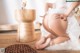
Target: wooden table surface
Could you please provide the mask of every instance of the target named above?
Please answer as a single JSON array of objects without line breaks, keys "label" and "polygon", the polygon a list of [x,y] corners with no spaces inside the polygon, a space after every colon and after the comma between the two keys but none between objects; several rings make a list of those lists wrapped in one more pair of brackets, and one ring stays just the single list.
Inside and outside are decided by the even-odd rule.
[{"label": "wooden table surface", "polygon": [[[34,43],[37,41],[35,41],[28,43],[21,43],[16,41],[16,37],[17,33],[16,32],[13,32],[9,33],[0,33],[0,48],[4,48],[10,45],[15,44],[28,44],[32,47],[34,48]],[[43,50],[38,50],[37,49],[38,53],[80,53],[80,51],[73,51],[61,50],[60,51],[58,50],[53,51]],[[36,33],[35,31],[36,36],[38,36],[39,38],[40,32],[41,31],[37,31]]]}]

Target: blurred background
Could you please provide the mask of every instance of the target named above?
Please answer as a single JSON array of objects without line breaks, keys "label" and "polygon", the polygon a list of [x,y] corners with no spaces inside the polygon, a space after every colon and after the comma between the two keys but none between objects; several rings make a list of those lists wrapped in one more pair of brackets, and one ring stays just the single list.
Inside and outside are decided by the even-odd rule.
[{"label": "blurred background", "polygon": [[[5,24],[16,24],[17,22],[15,19],[15,11],[16,9],[20,9],[21,7],[21,1],[23,0],[0,0],[0,25]],[[44,9],[43,5],[44,7],[44,1],[46,0],[34,0],[36,1],[32,1],[32,6],[35,2],[36,7],[35,5],[36,9],[36,21],[34,22],[40,21],[41,23],[41,18],[38,16],[44,13],[43,9]]]},{"label": "blurred background", "polygon": [[[16,9],[21,9],[21,2],[22,0],[0,0],[0,31],[1,33],[0,34],[2,35],[1,33],[4,32],[5,29],[7,31],[8,30],[9,31],[9,30],[13,30],[14,29],[14,30],[17,30],[17,27],[16,28],[15,27],[4,26],[4,25],[17,25],[18,22],[16,21],[15,12]],[[34,25],[36,25],[37,22],[39,22],[42,23],[42,18],[40,16],[43,15],[45,12],[44,11],[45,2],[46,0],[28,0],[28,2],[30,2],[30,4],[31,6],[27,5],[26,8],[33,8],[36,9],[36,19],[35,18]],[[79,19],[80,18],[80,6],[75,9],[75,15],[80,24],[80,20]],[[4,36],[0,37],[1,38],[0,41],[1,42],[1,39],[3,40],[4,39]],[[13,37],[14,36],[14,33],[12,33],[13,35],[11,39],[15,37]],[[5,36],[6,38],[10,38],[11,37]],[[4,40],[4,43],[6,42],[6,39]],[[49,0],[50,2],[54,0]],[[40,30],[40,25],[37,26],[39,27]],[[2,47],[2,45],[5,45],[5,44],[0,45]],[[40,34],[40,32],[36,34]],[[9,40],[8,42],[10,41],[10,39],[8,39]],[[12,39],[16,41],[15,39]],[[12,43],[12,40],[11,40],[11,43]],[[11,33],[10,34],[11,35]],[[3,39],[2,38],[3,37]],[[3,26],[2,25],[3,25]],[[1,27],[2,26],[2,27]],[[15,29],[14,28],[15,28]],[[2,31],[2,32],[1,31]],[[43,32],[43,31],[42,32]],[[45,32],[44,32],[45,33]],[[79,37],[80,38],[80,37]],[[3,42],[2,43],[3,43]],[[61,48],[60,49],[61,49]]]},{"label": "blurred background", "polygon": [[[23,0],[0,0],[0,25],[11,24],[17,24],[17,22],[15,18],[15,10],[17,9],[21,9],[21,1]],[[42,22],[42,18],[39,16],[44,14],[44,4],[46,0],[32,0],[34,1],[30,0],[28,1],[30,1],[32,6],[34,7],[31,7],[36,9],[36,21],[35,19],[34,24],[37,22]],[[77,10],[76,8],[76,16],[79,15],[80,11],[80,6]],[[32,8],[29,6],[27,7],[26,8],[30,7],[28,8]],[[77,12],[78,12],[78,13],[77,14]]]},{"label": "blurred background", "polygon": [[15,0],[0,0],[0,22],[1,26],[3,24],[15,24],[16,22],[14,14],[16,7],[15,3],[16,5]]}]

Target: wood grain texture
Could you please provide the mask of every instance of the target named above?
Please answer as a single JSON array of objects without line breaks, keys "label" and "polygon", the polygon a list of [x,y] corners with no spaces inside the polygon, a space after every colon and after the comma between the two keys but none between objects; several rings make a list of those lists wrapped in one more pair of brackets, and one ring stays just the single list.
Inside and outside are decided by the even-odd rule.
[{"label": "wood grain texture", "polygon": [[[0,48],[6,48],[8,46],[15,44],[29,44],[33,49],[34,47],[34,45],[36,41],[27,43],[21,43],[16,41],[16,37],[17,33],[2,33],[4,34],[0,34]],[[80,53],[80,51],[75,51],[69,50],[71,51],[67,50],[57,50],[53,51],[43,50],[38,50],[37,49],[38,53]],[[38,38],[40,37],[40,31],[38,31],[36,32],[35,33]]]},{"label": "wood grain texture", "polygon": [[15,15],[16,19],[18,22],[18,30],[17,41],[24,42],[30,42],[35,40],[34,29],[33,21],[35,20],[35,10],[33,9],[25,9],[24,8],[16,10]]}]

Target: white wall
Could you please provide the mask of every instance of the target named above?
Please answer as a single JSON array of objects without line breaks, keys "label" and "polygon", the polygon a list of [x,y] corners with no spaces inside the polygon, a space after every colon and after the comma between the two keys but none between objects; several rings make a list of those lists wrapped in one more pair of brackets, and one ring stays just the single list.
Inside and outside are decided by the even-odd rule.
[{"label": "white wall", "polygon": [[37,15],[36,13],[37,17],[36,15],[36,21],[42,22],[42,18],[40,16],[44,14],[45,13],[44,8],[45,4],[44,6],[45,0],[36,0],[36,11]]},{"label": "white wall", "polygon": [[15,20],[15,11],[17,6],[16,3],[18,3],[14,1],[16,0],[4,0],[4,4],[5,4],[6,11],[8,18],[8,24],[14,24],[18,22]]},{"label": "white wall", "polygon": [[[21,0],[0,0],[0,24],[14,24],[18,22],[15,20],[15,11],[18,7],[19,10],[21,7]],[[35,2],[36,14],[36,18],[35,22],[42,22],[42,18],[39,16],[44,14],[44,4],[46,0],[28,0],[26,1],[31,1],[32,3],[31,2],[32,6]]]},{"label": "white wall", "polygon": [[[15,19],[15,11],[20,4],[21,0],[0,0],[0,24],[16,24],[17,22]],[[18,1],[19,1],[19,2],[18,3]]]},{"label": "white wall", "polygon": [[[19,10],[21,7],[21,0],[0,0],[0,24],[13,24],[17,23],[15,19],[15,11],[18,7]],[[46,0],[37,0],[33,1],[31,0],[33,2],[31,4],[33,5],[35,2],[36,14],[36,18],[35,22],[39,21],[40,23],[42,20],[40,16],[39,18],[40,15],[44,14],[44,10],[43,12],[44,6],[44,1]],[[29,1],[29,0],[28,0],[28,1]]]},{"label": "white wall", "polygon": [[8,22],[8,18],[5,7],[4,2],[3,0],[0,0],[0,24],[7,24]]}]

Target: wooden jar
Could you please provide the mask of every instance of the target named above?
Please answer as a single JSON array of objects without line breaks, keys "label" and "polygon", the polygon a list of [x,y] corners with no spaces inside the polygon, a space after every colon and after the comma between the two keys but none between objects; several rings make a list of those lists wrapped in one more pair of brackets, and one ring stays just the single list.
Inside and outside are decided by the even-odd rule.
[{"label": "wooden jar", "polygon": [[33,9],[22,9],[20,10],[16,10],[16,20],[19,22],[33,22],[35,19],[35,10]]},{"label": "wooden jar", "polygon": [[30,42],[34,40],[35,40],[34,30],[34,26],[33,22],[35,19],[35,10],[33,9],[19,9],[21,10],[16,10],[16,20],[17,20],[19,24],[18,25],[18,30],[17,41],[22,42]]}]

